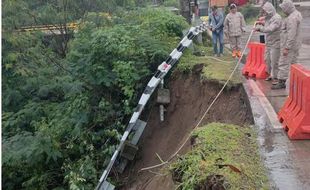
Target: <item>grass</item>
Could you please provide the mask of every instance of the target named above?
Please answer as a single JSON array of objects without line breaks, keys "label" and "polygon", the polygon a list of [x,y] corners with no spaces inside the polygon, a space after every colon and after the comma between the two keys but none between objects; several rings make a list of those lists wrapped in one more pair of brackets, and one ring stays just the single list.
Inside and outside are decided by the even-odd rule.
[{"label": "grass", "polygon": [[[178,69],[182,71],[188,72],[192,70],[192,68],[196,65],[203,64],[203,70],[202,68],[201,78],[204,80],[215,81],[221,83],[219,84],[224,84],[229,77],[235,66],[237,62],[237,60],[233,59],[231,56],[230,52],[225,50],[224,55],[223,57],[213,57],[212,47],[206,47],[198,46],[197,49],[205,54],[205,56],[196,56],[192,55],[188,52],[187,51],[183,57],[182,57],[178,66]],[[238,84],[241,84],[241,76],[236,72],[229,83],[230,86],[234,86]]]},{"label": "grass", "polygon": [[174,179],[179,182],[179,189],[202,189],[202,186],[213,184],[215,179],[211,180],[211,176],[221,178],[216,183],[223,186],[226,189],[269,189],[269,185],[265,170],[261,163],[256,142],[256,137],[252,128],[246,127],[242,127],[234,125],[217,123],[211,123],[206,126],[196,129],[193,133],[191,142],[195,141],[194,146],[191,151],[182,156],[174,163],[170,166]]}]

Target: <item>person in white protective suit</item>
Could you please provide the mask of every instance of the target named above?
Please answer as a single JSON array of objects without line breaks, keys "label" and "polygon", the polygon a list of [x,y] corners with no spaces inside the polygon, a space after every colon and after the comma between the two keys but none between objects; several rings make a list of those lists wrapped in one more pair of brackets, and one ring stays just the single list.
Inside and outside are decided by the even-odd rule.
[{"label": "person in white protective suit", "polygon": [[263,18],[261,18],[255,23],[257,24],[255,28],[255,30],[263,33],[266,33],[266,43],[265,54],[264,59],[265,57],[265,62],[267,65],[266,71],[269,75],[269,77],[265,80],[269,81],[272,80],[272,84],[275,85],[278,83],[277,75],[278,73],[278,65],[280,54],[280,36],[282,20],[280,15],[276,13],[276,11],[272,4],[268,2],[267,2],[263,5],[262,10]]},{"label": "person in white protective suit", "polygon": [[301,46],[301,25],[302,17],[300,12],[296,10],[295,6],[291,0],[284,0],[282,4],[279,5],[280,7],[287,17],[282,21],[281,34],[281,51],[279,63],[279,70],[278,75],[279,83],[271,87],[273,89],[281,89],[286,88],[286,80],[288,79],[290,71],[290,65],[296,63],[297,63],[297,58],[299,54],[299,50]]}]

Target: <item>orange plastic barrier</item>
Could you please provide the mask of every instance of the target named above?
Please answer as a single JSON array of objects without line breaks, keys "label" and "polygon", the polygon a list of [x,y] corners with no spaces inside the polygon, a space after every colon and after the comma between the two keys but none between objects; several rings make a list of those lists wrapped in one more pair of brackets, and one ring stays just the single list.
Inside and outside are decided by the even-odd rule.
[{"label": "orange plastic barrier", "polygon": [[291,66],[290,82],[289,91],[289,96],[286,100],[284,105],[278,113],[278,117],[284,128],[288,131],[288,135],[290,139],[310,139],[310,71],[306,69],[302,66],[298,64],[295,64]]},{"label": "orange plastic barrier", "polygon": [[243,68],[242,73],[244,75],[250,77],[254,77],[258,79],[264,79],[268,77],[268,75],[266,72],[266,65],[264,60],[265,44],[256,42],[251,42],[248,44],[248,48],[250,49],[249,53],[247,57],[246,63]]}]

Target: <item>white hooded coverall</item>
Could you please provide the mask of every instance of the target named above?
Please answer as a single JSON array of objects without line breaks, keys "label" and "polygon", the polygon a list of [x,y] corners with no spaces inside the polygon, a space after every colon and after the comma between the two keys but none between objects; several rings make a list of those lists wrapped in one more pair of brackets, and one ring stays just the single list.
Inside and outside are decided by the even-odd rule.
[{"label": "white hooded coverall", "polygon": [[[279,63],[279,67],[278,78],[282,80],[287,80],[289,76],[290,70],[290,65],[296,63],[297,63],[297,58],[299,54],[299,50],[301,46],[301,26],[300,26],[302,19],[301,12],[297,11],[292,1],[290,0],[284,0],[282,4],[279,5],[283,11],[287,16],[282,22],[281,33],[281,53]],[[288,50],[288,55],[284,56],[282,52],[283,52],[284,48]]]},{"label": "white hooded coverall", "polygon": [[280,37],[282,20],[280,15],[276,13],[276,11],[272,4],[268,2],[267,2],[263,5],[262,9],[266,12],[265,19],[265,23],[264,27],[260,28],[260,32],[266,33],[266,39],[265,58],[265,62],[267,66],[266,72],[270,74],[271,78],[277,78],[278,72],[278,65],[280,54]]},{"label": "white hooded coverall", "polygon": [[243,31],[244,33],[245,29],[245,25],[246,27],[245,21],[243,15],[239,12],[235,12],[237,13],[229,13],[226,17],[224,21],[224,31],[225,35],[229,38],[230,45],[232,50],[237,50],[237,51],[241,50],[241,36]]}]

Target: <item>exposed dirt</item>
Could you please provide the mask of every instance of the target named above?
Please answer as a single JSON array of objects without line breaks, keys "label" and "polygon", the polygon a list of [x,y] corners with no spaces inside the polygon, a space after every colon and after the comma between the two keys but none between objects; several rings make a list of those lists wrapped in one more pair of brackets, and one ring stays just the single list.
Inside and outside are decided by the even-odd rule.
[{"label": "exposed dirt", "polygon": [[[159,164],[160,160],[156,155],[156,153],[164,160],[170,157],[178,148],[197,123],[210,103],[222,87],[214,82],[200,81],[200,70],[199,66],[194,68],[192,74],[175,73],[170,80],[169,87],[171,95],[171,101],[170,105],[166,107],[165,118],[165,122],[160,122],[159,113],[159,106],[155,105],[151,109],[149,118],[147,122],[147,126],[140,140],[138,154],[134,162],[127,166],[125,173],[121,177],[124,184],[120,189],[126,190],[129,189],[147,189],[156,190],[175,189],[175,186],[170,175],[160,176],[152,172],[163,173],[156,169],[149,171],[139,172],[141,168]],[[224,91],[205,118],[201,125],[216,121],[217,122],[228,123],[242,125],[252,124],[252,116],[246,95],[241,85],[237,85],[237,87]],[[190,148],[190,141],[187,145],[180,153],[182,154]]]},{"label": "exposed dirt", "polygon": [[206,180],[196,188],[194,189],[201,190],[224,190],[228,189],[229,185],[226,184],[228,184],[225,180],[224,176],[220,175],[209,175]]}]

